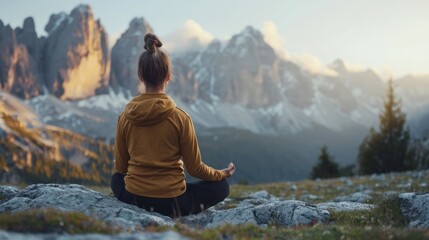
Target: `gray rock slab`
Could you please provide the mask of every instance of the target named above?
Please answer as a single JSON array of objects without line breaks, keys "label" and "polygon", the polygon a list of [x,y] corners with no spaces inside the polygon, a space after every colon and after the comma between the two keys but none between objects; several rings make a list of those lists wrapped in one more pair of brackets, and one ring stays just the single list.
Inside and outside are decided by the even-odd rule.
[{"label": "gray rock slab", "polygon": [[373,209],[376,205],[356,202],[324,202],[326,203],[322,203],[316,204],[316,206],[322,209],[336,211],[334,212],[348,211],[352,211],[369,210]]},{"label": "gray rock slab", "polygon": [[273,200],[277,200],[278,198],[272,195],[266,191],[264,190],[261,191],[250,193],[245,196],[246,198],[255,199],[264,199]]},{"label": "gray rock slab", "polygon": [[30,209],[45,208],[54,208],[66,211],[78,211],[127,230],[133,231],[141,227],[145,227],[149,225],[174,225],[174,221],[170,218],[156,213],[151,213],[136,206],[123,203],[114,198],[79,185],[71,184],[72,185],[49,184],[35,184],[27,187],[19,192],[10,199],[0,204],[0,212],[10,212],[21,211]]},{"label": "gray rock slab", "polygon": [[370,194],[372,192],[368,190],[366,191],[361,192],[357,192],[347,195],[343,196],[339,196],[334,199],[333,198],[333,202],[353,202],[364,203],[368,203],[372,198]]},{"label": "gray rock slab", "polygon": [[409,221],[409,227],[425,228],[429,228],[429,193],[421,193],[423,194],[415,193],[404,193],[399,194],[400,208],[402,213]]},{"label": "gray rock slab", "polygon": [[201,213],[173,220],[168,217],[155,213],[148,212],[135,206],[123,203],[114,198],[76,184],[67,185],[53,184],[34,184],[22,190],[0,186],[0,192],[10,193],[10,198],[0,203],[0,212],[7,212],[24,211],[29,209],[46,208],[54,208],[66,211],[76,211],[81,212],[128,231],[137,231],[149,225],[163,225],[172,226],[177,223],[182,223],[190,227],[211,228],[227,224],[235,225],[250,224],[265,226],[272,224],[286,227],[290,227],[320,223],[327,223],[331,217],[329,211],[342,211],[371,210],[375,205],[353,202],[331,202],[316,204],[311,204],[296,200],[280,200],[264,192],[258,192],[239,202],[236,207],[227,209],[213,207]]},{"label": "gray rock slab", "polygon": [[8,200],[16,195],[20,190],[18,188],[11,186],[0,186],[0,202],[3,202]]},{"label": "gray rock slab", "polygon": [[292,200],[285,200],[283,201],[264,202],[259,204],[254,204],[250,202],[246,203],[242,203],[236,208],[219,211],[210,209],[202,213],[181,218],[181,222],[189,226],[195,227],[212,228],[227,224],[235,225],[252,224],[259,225],[274,224],[286,227],[309,225],[317,223],[325,223],[329,220],[330,216],[329,212],[314,205],[300,201]]}]

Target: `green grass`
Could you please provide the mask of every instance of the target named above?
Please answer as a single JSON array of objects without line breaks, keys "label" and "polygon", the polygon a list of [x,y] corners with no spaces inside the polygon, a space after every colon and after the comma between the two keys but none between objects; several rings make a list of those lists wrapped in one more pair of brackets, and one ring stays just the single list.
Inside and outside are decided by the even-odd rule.
[{"label": "green grass", "polygon": [[[351,187],[347,185],[347,180],[340,178],[315,181],[307,180],[296,182],[284,182],[253,185],[231,185],[230,198],[240,200],[245,195],[252,192],[264,190],[275,196],[285,199],[291,199],[304,200],[311,203],[317,203],[329,201],[340,195],[347,195],[359,191],[371,188],[373,199],[367,203],[378,203],[384,199],[383,193],[387,191],[404,192],[429,192],[429,184],[426,186],[420,186],[420,184],[429,182],[429,174],[424,175],[419,178],[412,178],[403,174],[395,175],[386,175],[385,180],[379,180],[373,179],[369,176],[353,177],[348,178],[352,183]],[[309,194],[318,195],[319,199],[305,199],[304,196]],[[413,183],[409,186],[401,187],[397,185],[406,183],[411,180]],[[296,191],[291,187],[294,185],[296,186]]]},{"label": "green grass", "polygon": [[98,233],[112,234],[118,232],[118,230],[106,225],[105,223],[94,219],[82,213],[76,212],[67,212],[51,209],[34,209],[34,210],[14,212],[15,213],[0,213],[0,229],[8,231],[31,233],[65,233],[76,234],[97,232]]},{"label": "green grass", "polygon": [[361,227],[370,226],[379,226],[405,228],[408,224],[407,220],[401,213],[399,205],[399,201],[398,197],[392,197],[384,200],[373,209],[370,211],[361,210],[359,211],[353,211],[337,212],[331,211],[331,221],[337,225],[346,226],[357,226]]},{"label": "green grass", "polygon": [[236,226],[228,225],[211,229],[190,229],[182,224],[178,224],[174,227],[149,227],[144,231],[161,231],[172,230],[180,233],[186,236],[197,239],[298,239],[318,239],[322,240],[345,239],[411,239],[429,239],[429,229],[411,229],[407,227],[408,223],[404,216],[401,213],[399,207],[399,200],[397,195],[383,200],[373,209],[369,211],[357,211],[335,212],[331,211],[331,219],[327,225],[319,224],[311,226],[304,226],[289,228],[273,225],[262,227],[251,225],[242,225]]},{"label": "green grass", "polygon": [[302,240],[311,239],[320,240],[347,239],[378,239],[382,240],[386,239],[429,239],[429,231],[403,228],[380,226],[347,226],[331,224],[325,225],[316,224],[316,225],[308,227],[284,228],[276,226],[268,226],[264,228],[252,225],[245,225],[239,226],[227,225],[213,229],[198,230],[190,229],[182,225],[177,225],[171,228],[161,227],[151,227],[144,230],[154,232],[172,230],[194,239],[208,240],[213,239],[295,239]]}]

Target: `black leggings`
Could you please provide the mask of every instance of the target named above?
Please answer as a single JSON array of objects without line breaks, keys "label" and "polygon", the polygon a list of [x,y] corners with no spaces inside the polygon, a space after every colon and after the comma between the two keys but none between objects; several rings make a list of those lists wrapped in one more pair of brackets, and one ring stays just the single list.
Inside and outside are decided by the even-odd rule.
[{"label": "black leggings", "polygon": [[187,191],[178,197],[170,198],[155,198],[140,196],[128,192],[125,188],[124,175],[117,173],[112,175],[111,184],[111,188],[116,198],[121,201],[126,203],[135,205],[148,211],[153,211],[171,217],[178,217],[201,212],[201,211],[217,204],[225,199],[229,194],[229,183],[225,180],[216,182],[202,181],[187,183]]}]

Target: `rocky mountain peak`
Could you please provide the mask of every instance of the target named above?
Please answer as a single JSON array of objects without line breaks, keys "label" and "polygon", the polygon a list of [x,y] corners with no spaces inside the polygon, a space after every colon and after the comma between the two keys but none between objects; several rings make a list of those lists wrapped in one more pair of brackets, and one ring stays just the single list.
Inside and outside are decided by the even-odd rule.
[{"label": "rocky mountain peak", "polygon": [[129,31],[136,33],[140,31],[145,32],[153,32],[153,30],[152,28],[146,20],[142,17],[137,17],[133,19],[132,20],[129,25]]},{"label": "rocky mountain peak", "polygon": [[15,43],[16,41],[16,36],[14,31],[10,25],[7,25],[3,27],[3,30],[1,34],[2,35],[2,39],[1,37],[0,40],[2,40],[9,43]]},{"label": "rocky mountain peak", "polygon": [[110,67],[110,59],[108,51],[107,34],[100,22],[95,20],[91,8],[87,5],[80,5],[72,10],[70,14],[62,13],[51,15],[50,19],[45,29],[49,34],[46,40],[44,68],[45,79],[47,87],[54,95],[63,99],[78,99],[92,96],[100,91],[100,89],[106,89],[108,84],[108,78]]},{"label": "rocky mountain peak", "polygon": [[242,31],[239,35],[249,38],[258,39],[263,39],[261,32],[252,26],[246,26],[244,30],[242,30]]},{"label": "rocky mountain peak", "polygon": [[69,16],[64,12],[60,12],[60,13],[51,15],[47,24],[45,27],[45,31],[49,34],[53,33],[57,29],[62,27],[62,25],[72,21],[72,18]]},{"label": "rocky mountain peak", "polygon": [[230,54],[237,58],[251,60],[248,58],[259,59],[260,62],[254,62],[262,65],[269,66],[278,58],[273,48],[265,42],[263,36],[260,31],[248,25],[245,29],[238,34],[234,35],[228,43],[225,48],[225,52]]},{"label": "rocky mountain peak", "polygon": [[129,90],[132,95],[139,93],[139,86],[140,82],[137,75],[137,68],[138,56],[144,49],[144,35],[147,33],[152,33],[153,29],[144,18],[140,17],[141,18],[135,18],[130,22],[129,27],[116,42],[112,49],[112,61],[111,82],[111,86],[115,89],[120,89]]},{"label": "rocky mountain peak", "polygon": [[70,16],[75,17],[83,14],[87,16],[93,16],[93,14],[91,6],[84,4],[80,4],[72,10]]},{"label": "rocky mountain peak", "polygon": [[337,71],[338,72],[345,72],[347,71],[345,65],[344,61],[340,59],[337,59],[333,61],[329,66],[331,68]]},{"label": "rocky mountain peak", "polygon": [[247,26],[244,30],[237,34],[232,37],[229,44],[233,45],[237,47],[262,46],[268,46],[268,44],[264,41],[262,33],[258,30],[251,26]]},{"label": "rocky mountain peak", "polygon": [[15,30],[18,40],[19,43],[25,45],[27,49],[30,54],[34,59],[34,60],[38,65],[40,58],[40,48],[41,48],[37,34],[35,29],[35,25],[34,21],[32,17],[29,17],[24,20],[23,27],[22,29],[18,28],[20,29]]},{"label": "rocky mountain peak", "polygon": [[36,48],[34,41],[37,41],[37,35],[34,30],[34,22],[30,19],[26,19],[24,26],[25,31],[19,27],[15,30],[9,25],[0,24],[0,89],[11,93],[22,98],[29,98],[38,95],[41,91],[41,86],[39,83],[37,67],[37,63],[32,55],[36,51],[32,51]]},{"label": "rocky mountain peak", "polygon": [[[276,73],[274,64],[278,58],[273,49],[264,41],[261,32],[250,26],[245,28],[242,32],[233,36],[228,42],[223,43],[218,40],[212,41],[205,50],[196,53],[192,53],[185,57],[184,63],[180,64],[187,72],[193,72],[191,76],[197,80],[198,84],[198,96],[208,101],[216,101],[220,99],[225,102],[228,102],[252,108],[257,108],[271,106],[279,102],[279,93],[276,86]],[[188,83],[194,83],[190,77]],[[176,69],[180,65],[176,63]],[[184,80],[178,82],[188,82]]]},{"label": "rocky mountain peak", "polygon": [[23,32],[36,32],[35,29],[35,25],[34,21],[32,17],[27,17],[24,21],[23,28]]}]

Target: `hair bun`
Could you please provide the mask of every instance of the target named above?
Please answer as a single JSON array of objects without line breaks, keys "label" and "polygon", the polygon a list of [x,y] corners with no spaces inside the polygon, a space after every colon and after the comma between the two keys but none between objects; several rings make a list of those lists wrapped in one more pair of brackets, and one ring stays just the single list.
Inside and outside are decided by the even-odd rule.
[{"label": "hair bun", "polygon": [[156,35],[149,33],[147,33],[144,38],[145,43],[144,48],[148,51],[152,53],[153,53],[157,50],[156,49],[162,46],[162,42],[160,40]]}]

